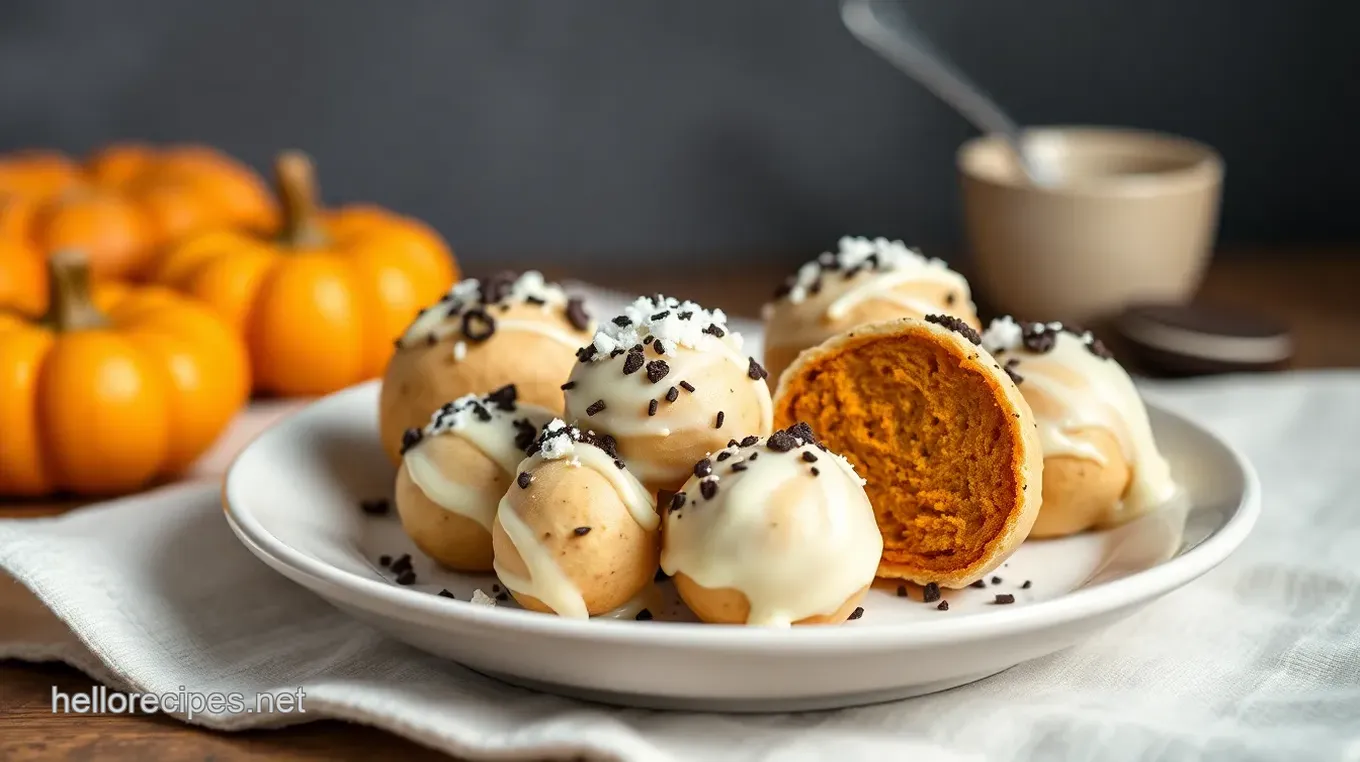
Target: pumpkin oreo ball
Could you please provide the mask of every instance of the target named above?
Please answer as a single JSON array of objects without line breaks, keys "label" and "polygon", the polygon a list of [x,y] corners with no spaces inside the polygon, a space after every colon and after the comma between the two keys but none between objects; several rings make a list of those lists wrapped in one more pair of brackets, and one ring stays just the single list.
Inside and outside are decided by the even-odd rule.
[{"label": "pumpkin oreo ball", "polygon": [[1155,442],[1144,403],[1127,373],[1092,333],[1060,323],[1027,323],[1005,316],[993,320],[982,336],[983,343],[1015,381],[1034,414],[1044,457],[1042,505],[1030,536],[1054,537],[1123,523],[1171,502],[1180,492]]},{"label": "pumpkin oreo ball", "polygon": [[590,339],[594,324],[580,299],[569,298],[559,285],[547,282],[536,270],[519,274],[504,272],[483,281],[471,278],[457,284],[437,302],[422,311],[403,333],[385,373],[380,396],[380,429],[383,446],[395,459],[404,431],[425,421],[444,401],[470,394],[482,394],[512,382],[516,386],[520,400],[544,407],[559,415],[562,411],[562,384],[575,361],[575,349]]},{"label": "pumpkin oreo ball", "polygon": [[882,238],[842,237],[837,251],[824,253],[815,260],[805,264],[780,287],[773,301],[765,305],[765,364],[776,384],[781,374],[802,351],[858,325],[901,317],[923,317],[928,314],[956,315],[973,328],[980,329],[968,282],[939,259],[927,258],[900,242]]},{"label": "pumpkin oreo ball", "polygon": [[823,447],[805,422],[765,437],[748,436],[699,461],[682,490],[674,495],[665,510],[661,565],[690,609],[704,622],[769,626],[839,623],[850,617],[874,579],[884,545],[863,482],[847,460]]},{"label": "pumpkin oreo ball", "polygon": [[967,586],[1001,564],[1026,538],[1038,514],[1044,481],[1042,452],[1034,418],[1027,401],[1000,363],[982,347],[980,335],[958,317],[931,315],[922,320],[906,318],[858,327],[802,354],[781,378],[775,401],[777,425],[809,421],[827,447],[845,456],[862,476],[883,537],[883,553],[877,576],[956,588]]},{"label": "pumpkin oreo ball", "polygon": [[0,310],[0,496],[41,496],[60,491],[90,496],[122,494],[183,471],[214,442],[248,398],[249,382],[246,353],[238,337],[209,310],[166,289],[105,284],[91,287],[88,261],[82,255],[64,250],[48,259],[49,305],[43,318],[31,320]]},{"label": "pumpkin oreo ball", "polygon": [[659,519],[654,498],[618,459],[613,439],[569,426],[557,418],[545,426],[499,505],[492,531],[495,572],[517,601],[527,609],[578,619],[605,614],[630,603],[653,582],[657,568]]},{"label": "pumpkin oreo ball", "polygon": [[[285,396],[325,394],[381,375],[393,350],[392,344],[422,307],[438,298],[453,282],[457,272],[447,246],[434,230],[415,220],[369,206],[349,206],[329,211],[318,208],[313,166],[304,154],[287,151],[276,160],[275,171],[283,208],[282,232],[278,238],[267,238],[237,229],[219,229],[193,236],[170,248],[154,270],[151,278],[207,303],[247,340],[256,391]],[[423,425],[425,418],[407,425]],[[460,395],[449,395],[436,405]]]},{"label": "pumpkin oreo ball", "polygon": [[554,417],[550,410],[517,401],[516,387],[511,384],[483,397],[469,395],[440,407],[423,429],[409,429],[403,440],[402,459],[396,480],[395,504],[404,529],[420,549],[443,566],[462,571],[492,571],[492,527],[499,502],[516,477],[518,467],[541,427]]},{"label": "pumpkin oreo ball", "polygon": [[742,337],[728,328],[722,310],[707,310],[694,303],[658,295],[638,298],[619,315],[602,323],[592,342],[578,350],[578,360],[565,387],[567,417],[581,425],[614,437],[624,461],[651,491],[675,491],[687,480],[695,460],[721,448],[731,439],[753,433],[763,435],[771,430],[772,410],[766,371],[754,359],[742,353]]}]

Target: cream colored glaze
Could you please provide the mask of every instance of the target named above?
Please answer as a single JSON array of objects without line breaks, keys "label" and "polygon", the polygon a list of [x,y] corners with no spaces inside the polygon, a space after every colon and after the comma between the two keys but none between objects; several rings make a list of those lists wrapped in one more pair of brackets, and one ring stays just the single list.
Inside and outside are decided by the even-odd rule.
[{"label": "cream colored glaze", "polygon": [[[805,617],[834,613],[848,598],[873,581],[882,551],[882,538],[861,480],[846,461],[808,444],[780,454],[767,448],[763,441],[751,448],[729,448],[735,457],[713,465],[720,485],[713,501],[703,499],[698,476],[685,483],[686,503],[681,509],[667,513],[661,564],[667,574],[683,573],[703,587],[711,589],[732,588],[744,594],[750,603],[749,625],[785,627]],[[804,451],[812,451],[819,459],[813,464],[800,459]],[[731,472],[731,464],[747,461],[747,471]],[[752,452],[760,453],[756,462],[746,460]],[[819,467],[819,477],[809,473],[812,466]]]},{"label": "cream colored glaze", "polygon": [[[783,299],[766,305],[763,315],[766,323],[766,344],[773,347],[792,347],[814,346],[856,324],[902,317],[921,318],[928,314],[954,314],[971,323],[977,322],[967,281],[960,275],[950,270],[931,268],[926,270],[863,272],[847,282],[837,273],[830,272],[821,291],[796,303]],[[947,296],[954,292],[956,300],[953,306],[946,306]]]},{"label": "cream colored glaze", "polygon": [[[567,396],[567,412],[583,426],[618,437],[653,435],[663,437],[690,430],[712,428],[717,411],[706,405],[681,405],[664,402],[664,395],[667,389],[685,379],[697,389],[705,389],[718,375],[711,370],[716,363],[731,363],[737,366],[741,383],[751,384],[751,395],[733,398],[733,404],[751,404],[751,399],[758,406],[759,432],[770,431],[773,419],[773,406],[768,386],[764,380],[751,380],[745,375],[750,359],[740,355],[725,342],[715,339],[701,351],[687,347],[671,347],[666,355],[659,356],[649,349],[644,353],[648,361],[662,359],[670,366],[669,374],[655,385],[648,380],[645,368],[630,375],[622,374],[623,357],[588,363],[578,363],[570,377],[576,384]],[[650,483],[667,479],[669,469],[635,453],[625,453],[629,467],[641,481]],[[585,409],[598,398],[606,400],[607,408],[593,416],[586,416]],[[658,412],[654,417],[646,413],[652,399],[659,399]],[[729,408],[724,414],[731,416],[737,412]],[[691,394],[681,390],[682,399]]]},{"label": "cream colored glaze", "polygon": [[1020,348],[995,353],[1000,362],[1019,359],[1014,371],[1024,378],[1019,387],[1035,416],[1045,457],[1063,455],[1106,463],[1098,450],[1077,435],[1088,428],[1103,428],[1117,439],[1133,473],[1115,521],[1122,515],[1135,515],[1170,502],[1178,492],[1168,465],[1157,448],[1142,399],[1127,372],[1116,361],[1100,358],[1089,350],[1079,336],[1059,331],[1053,350],[1040,354]]},{"label": "cream colored glaze", "polygon": [[[526,418],[537,430],[555,417],[553,413],[539,406],[522,403],[512,412],[490,407],[491,421],[482,421],[470,415],[464,416],[457,425],[446,428],[426,427],[426,436],[459,436],[474,445],[507,473],[513,473],[524,457],[524,451],[515,447],[516,430],[512,421]],[[445,468],[431,458],[427,450],[418,443],[404,454],[403,459],[413,483],[437,506],[471,519],[490,531],[500,497],[450,478]]]},{"label": "cream colored glaze", "polygon": [[576,585],[561,569],[517,512],[508,506],[503,498],[496,516],[509,539],[519,553],[529,573],[528,579],[508,572],[498,561],[493,561],[494,570],[502,583],[516,594],[533,596],[563,618],[588,619],[588,611],[584,598]]},{"label": "cream colored glaze", "polygon": [[[506,571],[502,565],[493,561],[494,569],[504,585],[515,593],[536,598],[562,617],[588,618],[588,609],[579,588],[562,570],[548,550],[512,507],[502,498],[495,515],[529,571],[527,579]],[[596,447],[577,442],[562,456],[574,465],[595,470],[614,486],[620,498],[636,522],[647,531],[653,531],[660,525],[655,499],[629,471],[618,468],[607,454]],[[532,472],[536,464],[544,461],[543,455],[539,453],[524,460],[517,466],[517,471]],[[600,616],[621,616],[613,611]]]}]

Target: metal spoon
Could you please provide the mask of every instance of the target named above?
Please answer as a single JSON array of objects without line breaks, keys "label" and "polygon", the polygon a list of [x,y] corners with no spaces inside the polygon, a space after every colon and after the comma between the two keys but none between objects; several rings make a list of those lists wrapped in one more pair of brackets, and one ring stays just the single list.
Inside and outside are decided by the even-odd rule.
[{"label": "metal spoon", "polygon": [[971,82],[947,59],[932,48],[928,41],[897,3],[877,3],[870,0],[841,0],[841,16],[844,26],[862,43],[915,80],[985,133],[994,133],[1003,137],[1013,151],[1024,174],[1036,185],[1054,185],[1058,179],[1056,173],[1025,152],[1020,130],[1016,123],[979,88]]}]

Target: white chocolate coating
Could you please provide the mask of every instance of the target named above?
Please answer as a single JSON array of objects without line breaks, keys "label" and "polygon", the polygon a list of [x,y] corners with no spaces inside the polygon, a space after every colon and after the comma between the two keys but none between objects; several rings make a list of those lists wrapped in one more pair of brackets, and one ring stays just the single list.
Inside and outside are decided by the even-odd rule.
[{"label": "white chocolate coating", "polygon": [[842,237],[837,252],[828,252],[801,267],[787,285],[787,293],[764,307],[768,347],[811,347],[856,324],[906,316],[920,318],[928,314],[954,314],[975,325],[976,311],[966,279],[937,258],[927,258],[896,240]]},{"label": "white chocolate coating", "polygon": [[468,441],[508,474],[512,474],[525,456],[524,450],[515,444],[522,431],[514,425],[516,421],[526,421],[535,431],[554,418],[553,413],[541,407],[525,403],[512,403],[508,410],[483,397],[468,395],[437,410],[423,431],[422,439],[407,450],[402,457],[412,482],[434,503],[444,509],[469,518],[490,531],[501,495],[488,492],[485,485],[465,484],[457,479],[458,470],[437,462],[430,456],[431,448],[421,447],[426,439],[437,436],[456,436]]},{"label": "white chocolate coating", "polygon": [[[482,302],[482,283],[477,279],[467,279],[455,284],[440,302],[422,311],[408,327],[399,341],[403,344],[410,344],[423,340],[440,340],[462,332],[462,313],[465,308],[478,307],[485,309],[495,322],[495,331],[518,331],[538,334],[573,349],[580,345],[579,337],[559,326],[557,319],[548,317],[560,314],[568,302],[568,297],[560,286],[546,281],[538,271],[527,271],[511,282],[497,303],[507,305],[534,304],[544,313],[544,320],[516,319],[498,320],[498,312]],[[466,354],[466,346],[460,351],[455,344],[455,359],[461,360],[460,354]]]},{"label": "white chocolate coating", "polygon": [[[745,595],[751,608],[746,624],[783,627],[808,617],[831,614],[874,579],[882,551],[882,537],[860,478],[845,459],[798,438],[798,445],[782,453],[768,447],[766,438],[753,445],[729,447],[711,458],[712,475],[695,475],[683,486],[684,503],[666,512],[661,567],[669,575],[683,574],[708,590],[731,588]],[[702,483],[717,483],[711,499],[704,496]],[[804,453],[811,453],[815,462],[804,461]],[[716,460],[723,452],[731,454],[724,461]]]},{"label": "white chocolate coating", "polygon": [[[553,553],[513,507],[508,494],[500,500],[496,513],[496,519],[528,571],[527,577],[511,572],[497,557],[493,568],[503,584],[515,595],[535,598],[561,617],[587,619],[589,611],[582,591],[558,563]],[[660,519],[656,511],[655,499],[629,471],[618,467],[613,457],[597,446],[572,439],[580,432],[569,428],[559,419],[551,421],[545,427],[539,450],[518,464],[517,471],[532,475],[545,461],[562,460],[572,467],[590,469],[602,476],[612,485],[634,521],[647,532],[656,533]],[[605,612],[602,616],[616,616],[627,608],[626,604],[614,612]]]},{"label": "white chocolate coating", "polygon": [[[677,488],[698,458],[734,438],[771,431],[774,409],[765,375],[752,358],[741,354],[742,336],[727,329],[721,310],[710,312],[690,302],[643,297],[631,304],[617,321],[605,321],[584,359],[573,368],[565,398],[567,416],[584,426],[617,438],[622,458],[635,475],[652,489]],[[668,390],[675,388],[675,401],[667,401]],[[600,401],[605,403],[604,410],[592,409]],[[627,351],[641,345],[641,352]],[[722,412],[722,426],[716,419]]]},{"label": "white chocolate coating", "polygon": [[1180,490],[1171,477],[1169,466],[1158,450],[1144,404],[1127,372],[1114,360],[1098,356],[1090,347],[1094,340],[1089,333],[1077,334],[1062,329],[1061,324],[1037,324],[1029,330],[1052,335],[1053,347],[1045,352],[1036,352],[1024,346],[1024,328],[1007,316],[994,320],[984,334],[984,345],[1001,364],[1012,362],[1011,367],[1022,379],[1019,388],[1035,415],[1044,456],[1066,455],[1105,465],[1105,456],[1091,443],[1075,435],[1095,427],[1109,432],[1119,443],[1132,474],[1121,505],[1116,506],[1108,523],[1116,523],[1169,503]]}]

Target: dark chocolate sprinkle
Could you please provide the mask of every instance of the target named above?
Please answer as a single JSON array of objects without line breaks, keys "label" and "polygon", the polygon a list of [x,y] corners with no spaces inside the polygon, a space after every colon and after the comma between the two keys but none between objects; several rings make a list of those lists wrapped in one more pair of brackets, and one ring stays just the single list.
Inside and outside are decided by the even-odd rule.
[{"label": "dark chocolate sprinkle", "polygon": [[501,271],[486,279],[480,286],[481,299],[484,303],[491,304],[502,301],[507,294],[517,278],[517,273],[510,271]]},{"label": "dark chocolate sprinkle", "polygon": [[745,462],[736,462],[731,467],[731,471],[735,472],[739,472],[747,470],[748,466]]},{"label": "dark chocolate sprinkle", "polygon": [[607,406],[604,400],[600,399],[589,405],[586,409],[587,416],[592,416],[605,410]]},{"label": "dark chocolate sprinkle", "polygon": [[631,320],[626,316],[621,315],[613,318],[611,322],[620,327],[627,327],[631,325]]},{"label": "dark chocolate sprinkle", "polygon": [[649,621],[654,619],[653,615],[649,609],[644,608],[636,614],[635,619],[638,621]]},{"label": "dark chocolate sprinkle", "polygon": [[587,534],[591,531],[591,527],[587,526],[579,526],[581,527],[576,527],[573,531],[576,536],[583,536]]},{"label": "dark chocolate sprinkle", "polygon": [[945,300],[946,306],[952,306],[956,303],[957,299],[957,294],[951,292],[946,295]]},{"label": "dark chocolate sprinkle", "polygon": [[717,338],[723,338],[725,335],[725,331],[720,327],[715,324],[710,324],[702,330],[703,333],[715,336]]},{"label": "dark chocolate sprinkle", "polygon": [[1043,323],[1029,323],[1023,324],[1022,333],[1022,343],[1029,351],[1042,354],[1052,350],[1056,342],[1056,332],[1051,330]]},{"label": "dark chocolate sprinkle", "polygon": [[662,355],[666,354],[665,346],[660,339],[656,339],[652,345],[656,353]]},{"label": "dark chocolate sprinkle", "polygon": [[928,603],[938,601],[941,597],[941,592],[938,584],[934,582],[930,582],[925,585],[923,589],[923,601]]},{"label": "dark chocolate sprinkle", "polygon": [[509,384],[496,390],[486,397],[486,401],[494,405],[501,410],[511,412],[515,410],[515,405],[517,398],[517,390],[515,384]]},{"label": "dark chocolate sprinkle", "polygon": [[908,591],[905,585],[899,585],[896,590],[897,597],[908,597]]},{"label": "dark chocolate sprinkle", "polygon": [[390,504],[388,500],[384,499],[369,499],[360,502],[360,508],[365,514],[372,515],[385,515],[389,512]]},{"label": "dark chocolate sprinkle", "polygon": [[1021,589],[1030,589],[1032,585],[1032,581],[1027,580],[1021,585]]},{"label": "dark chocolate sprinkle", "polygon": [[1019,364],[1019,360],[1015,358],[1011,358],[1005,363],[1004,370],[1014,383],[1018,385],[1022,383],[1024,379],[1022,375],[1015,371],[1015,367]]},{"label": "dark chocolate sprinkle", "polygon": [[725,417],[725,413],[719,410],[715,418],[715,428],[722,428],[724,421]]},{"label": "dark chocolate sprinkle", "polygon": [[960,334],[973,344],[981,345],[981,338],[977,331],[961,319],[954,316],[933,314],[925,316],[924,321],[933,323]]},{"label": "dark chocolate sprinkle", "polygon": [[716,462],[722,462],[732,457],[732,453],[725,450],[721,452],[716,456]]},{"label": "dark chocolate sprinkle", "polygon": [[981,589],[986,589],[986,584],[985,580],[980,579],[970,584],[970,587]]},{"label": "dark chocolate sprinkle", "polygon": [[1100,339],[1092,337],[1086,344],[1087,349],[1096,356],[1102,359],[1111,360],[1114,358],[1113,354]]},{"label": "dark chocolate sprinkle", "polygon": [[667,317],[671,314],[669,310],[664,310],[661,312],[657,313],[650,316],[650,320],[654,321],[658,321],[663,319]]},{"label": "dark chocolate sprinkle", "polygon": [[584,331],[589,327],[590,321],[589,315],[585,309],[583,300],[579,298],[569,298],[566,304],[565,313],[568,320],[574,328],[580,331]]},{"label": "dark chocolate sprinkle", "polygon": [[713,470],[712,460],[705,458],[697,462],[693,470],[694,475],[698,477],[705,477],[711,474]]},{"label": "dark chocolate sprinkle", "polygon": [[863,607],[856,607],[849,615],[847,618],[849,620],[856,620],[860,619],[864,615],[864,611]]},{"label": "dark chocolate sprinkle", "polygon": [[400,450],[403,455],[417,444],[423,439],[423,430],[415,427],[404,430]]},{"label": "dark chocolate sprinkle", "polygon": [[517,419],[512,422],[516,432],[514,443],[516,448],[522,451],[526,450],[532,445],[537,433],[535,428],[531,422],[527,419]]},{"label": "dark chocolate sprinkle", "polygon": [[669,510],[674,511],[678,510],[683,507],[686,501],[686,494],[683,492],[677,492],[672,497]]},{"label": "dark chocolate sprinkle", "polygon": [[642,368],[645,362],[642,353],[629,352],[623,364],[623,374],[630,375],[636,372]]},{"label": "dark chocolate sprinkle", "polygon": [[811,463],[816,462],[818,459],[814,452],[808,451],[804,451],[801,456],[803,461]]},{"label": "dark chocolate sprinkle", "polygon": [[646,364],[647,377],[650,382],[654,384],[665,378],[670,370],[669,365],[663,360],[652,360]]},{"label": "dark chocolate sprinkle", "polygon": [[747,375],[753,380],[762,380],[768,377],[768,372],[753,358],[748,358],[749,361]]},{"label": "dark chocolate sprinkle", "polygon": [[573,389],[576,385],[576,381],[568,381],[560,386],[560,390],[567,391]]},{"label": "dark chocolate sprinkle", "polygon": [[998,585],[1003,582],[1002,578],[998,576],[992,576],[990,582],[994,585]]},{"label": "dark chocolate sprinkle", "polygon": [[498,593],[502,591],[500,584],[492,583],[491,589],[493,593]]},{"label": "dark chocolate sprinkle", "polygon": [[644,345],[650,345],[654,341],[655,337],[649,334],[648,336],[644,337],[643,342]]},{"label": "dark chocolate sprinkle", "polygon": [[438,592],[438,596],[452,599],[456,597],[447,589],[442,589]]},{"label": "dark chocolate sprinkle", "polygon": [[582,347],[577,350],[576,355],[578,362],[584,363],[589,361],[597,354],[597,347],[592,343]]},{"label": "dark chocolate sprinkle", "polygon": [[755,435],[748,435],[741,440],[738,444],[742,447],[749,447],[758,443],[759,437]]},{"label": "dark chocolate sprinkle", "polygon": [[936,608],[941,611],[948,611],[950,607],[949,606],[949,602],[946,600],[941,600]]},{"label": "dark chocolate sprinkle", "polygon": [[626,464],[621,459],[614,459],[614,464],[618,469],[622,470],[626,468]]},{"label": "dark chocolate sprinkle", "polygon": [[1015,599],[1013,594],[997,594],[994,599],[994,603],[1000,605],[1005,605],[1014,603]]},{"label": "dark chocolate sprinkle", "polygon": [[746,459],[749,461],[753,461],[757,459],[759,455],[759,452],[755,452],[750,454],[750,456]]},{"label": "dark chocolate sprinkle", "polygon": [[521,489],[527,489],[533,480],[532,476],[527,472],[522,472],[518,474],[516,481],[518,485]]},{"label": "dark chocolate sprinkle", "polygon": [[612,359],[624,354],[624,350],[620,348],[616,348],[610,351],[610,358]]},{"label": "dark chocolate sprinkle", "polygon": [[508,592],[503,592],[496,595],[495,600],[503,602],[508,601],[510,597]]},{"label": "dark chocolate sprinkle", "polygon": [[695,387],[688,382],[683,380],[679,382],[679,386],[686,391],[692,393],[695,391]]},{"label": "dark chocolate sprinkle", "polygon": [[411,557],[408,553],[403,555],[394,560],[389,567],[392,572],[399,573],[412,568]]},{"label": "dark chocolate sprinkle", "polygon": [[683,311],[677,313],[677,317],[682,320],[690,320],[693,316],[693,311]]},{"label": "dark chocolate sprinkle", "polygon": [[[542,306],[546,304],[545,300],[539,297],[530,295],[525,297],[525,303],[536,306]],[[509,305],[502,305],[502,311],[508,311]]]},{"label": "dark chocolate sprinkle", "polygon": [[473,308],[464,313],[462,319],[462,329],[465,336],[470,340],[480,342],[489,339],[495,332],[496,328],[495,319],[482,309],[478,308]]},{"label": "dark chocolate sprinkle", "polygon": [[666,401],[672,403],[678,399],[679,393],[677,387],[671,386],[665,394]]},{"label": "dark chocolate sprinkle", "polygon": [[766,442],[766,446],[770,449],[777,452],[786,452],[795,448],[797,443],[792,435],[786,430],[779,430],[770,435]]},{"label": "dark chocolate sprinkle", "polygon": [[705,480],[700,483],[700,489],[701,493],[706,500],[712,500],[718,491],[718,486],[716,482],[711,480]]},{"label": "dark chocolate sprinkle", "polygon": [[819,476],[820,472],[818,468],[817,467],[813,467],[809,470],[814,477]]},{"label": "dark chocolate sprinkle", "polygon": [[384,567],[388,567],[391,565],[392,559],[390,555],[386,555],[384,554],[379,557],[378,561],[380,565]]},{"label": "dark chocolate sprinkle", "polygon": [[398,574],[395,580],[398,585],[408,586],[412,584],[416,581],[416,574],[412,569],[408,568]]},{"label": "dark chocolate sprinkle", "polygon": [[649,401],[648,408],[648,416],[654,416],[657,414],[659,407],[659,403],[657,399],[653,399]]}]

